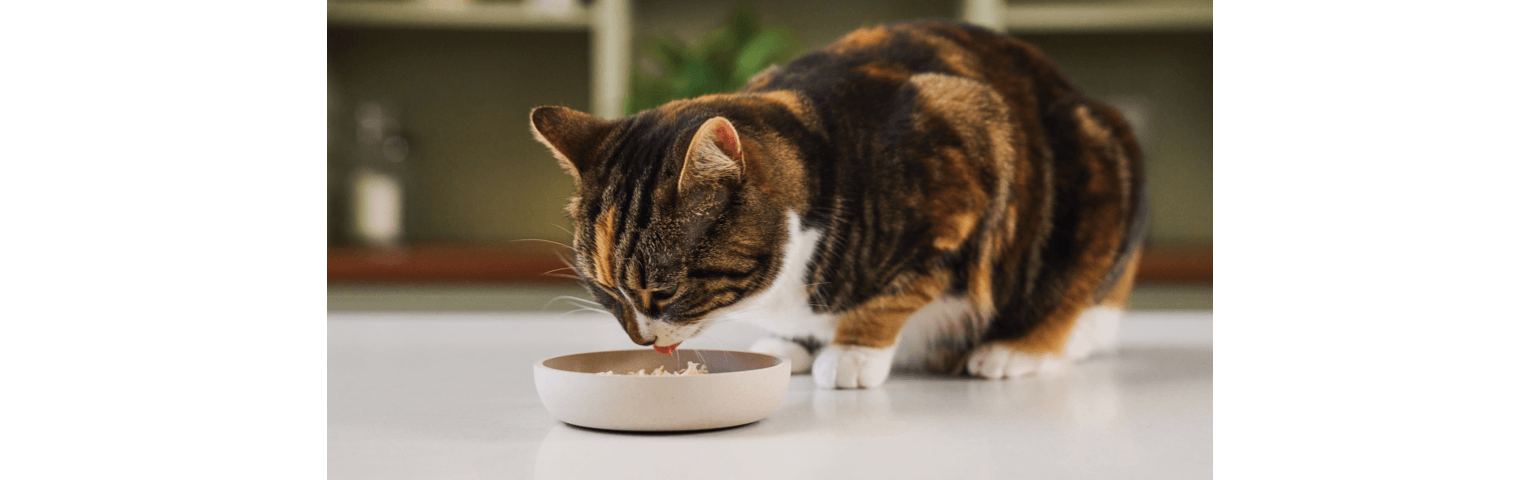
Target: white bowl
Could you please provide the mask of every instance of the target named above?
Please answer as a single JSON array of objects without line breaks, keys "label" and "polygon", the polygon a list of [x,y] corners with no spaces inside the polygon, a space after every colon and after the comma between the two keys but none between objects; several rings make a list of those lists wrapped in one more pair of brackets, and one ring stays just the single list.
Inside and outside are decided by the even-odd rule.
[{"label": "white bowl", "polygon": [[[558,419],[569,424],[600,429],[636,431],[679,431],[721,428],[747,424],[766,418],[780,405],[791,375],[788,363],[779,357],[749,352],[716,350],[678,350],[673,357],[648,349],[583,353],[550,358],[534,365],[535,384],[543,404]],[[623,374],[643,369],[650,372],[660,366],[672,371],[684,370],[687,361],[703,362],[711,373],[703,375],[669,376],[640,376]],[[615,375],[596,375],[606,371],[614,371]]]}]

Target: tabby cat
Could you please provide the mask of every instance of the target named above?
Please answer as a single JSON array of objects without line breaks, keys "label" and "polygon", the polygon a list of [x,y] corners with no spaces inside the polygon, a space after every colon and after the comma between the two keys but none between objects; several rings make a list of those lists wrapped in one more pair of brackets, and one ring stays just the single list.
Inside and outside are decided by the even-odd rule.
[{"label": "tabby cat", "polygon": [[633,342],[666,351],[719,322],[739,319],[759,324],[771,334],[752,349],[789,358],[794,372],[812,371],[816,384],[830,389],[880,386],[896,362],[903,366],[996,379],[1053,371],[1111,346],[1135,276],[1148,216],[1140,149],[1120,113],[1085,97],[1035,46],[976,27],[943,21],[920,21],[857,30],[825,48],[756,75],[742,91],[678,101],[612,122],[563,107],[539,107],[531,113],[532,128],[578,185],[565,211],[575,224],[576,269],[586,287],[619,321]]}]

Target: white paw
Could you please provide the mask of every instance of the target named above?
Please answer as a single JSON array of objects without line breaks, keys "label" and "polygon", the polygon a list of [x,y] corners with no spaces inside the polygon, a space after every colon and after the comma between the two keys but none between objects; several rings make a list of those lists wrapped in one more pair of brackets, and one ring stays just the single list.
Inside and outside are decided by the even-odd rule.
[{"label": "white paw", "polygon": [[826,388],[864,388],[880,386],[889,377],[896,348],[892,347],[882,349],[852,346],[830,345],[823,348],[813,363],[813,373],[815,382],[818,386]]},{"label": "white paw", "polygon": [[776,337],[767,337],[757,341],[750,347],[750,351],[760,353],[777,356],[787,360],[793,374],[808,372],[812,365],[812,355],[802,345]]},{"label": "white paw", "polygon": [[996,379],[1023,376],[1033,374],[1049,374],[1061,371],[1070,363],[1068,359],[1054,355],[1032,354],[1024,353],[999,343],[990,343],[977,348],[971,353],[967,363],[967,369],[970,374],[989,379]]}]

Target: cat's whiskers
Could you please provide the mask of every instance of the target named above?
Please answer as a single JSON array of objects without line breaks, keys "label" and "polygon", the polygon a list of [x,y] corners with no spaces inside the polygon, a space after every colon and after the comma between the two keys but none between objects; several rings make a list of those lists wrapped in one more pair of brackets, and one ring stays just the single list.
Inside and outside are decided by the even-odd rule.
[{"label": "cat's whiskers", "polygon": [[555,318],[560,319],[568,315],[581,311],[589,311],[598,313],[606,315],[613,315],[609,312],[589,307],[581,306],[576,306],[577,308],[570,310],[559,315]]},{"label": "cat's whiskers", "polygon": [[[698,335],[703,335],[704,339],[708,339],[716,343],[719,350],[720,350],[741,363],[745,363],[735,353],[733,349],[728,347],[726,343],[717,338],[706,331],[709,327],[714,325],[719,322],[714,321],[702,326],[698,332]],[[700,359],[702,364],[705,364],[704,356],[697,351],[697,355]]]},{"label": "cat's whiskers", "polygon": [[[573,269],[575,273],[577,270],[573,263],[574,258],[570,258],[568,255],[564,255],[563,252],[557,251],[552,253],[569,268]],[[564,252],[571,254],[576,252],[576,250],[569,250],[569,252]]]},{"label": "cat's whiskers", "polygon": [[574,248],[570,245],[565,244],[557,242],[551,240],[534,238],[530,238],[528,239],[522,239],[510,240],[510,242],[524,242],[528,241],[539,242],[543,242],[563,247],[569,250],[574,250]]},{"label": "cat's whiskers", "polygon": [[597,307],[601,306],[597,302],[572,296],[560,296],[554,297],[546,303],[542,310],[543,311],[548,308],[553,303],[559,300],[564,300],[580,302],[588,306]]},{"label": "cat's whiskers", "polygon": [[586,304],[591,306],[600,307],[601,305],[596,301],[583,298],[579,297],[569,296],[560,296],[559,298],[571,300]]},{"label": "cat's whiskers", "polygon": [[[563,252],[552,252],[566,267],[553,270],[542,274],[542,276],[551,276],[561,278],[567,278],[581,282],[585,280],[581,275],[581,271],[577,269],[573,263],[573,259],[567,255],[563,255]],[[554,273],[565,269],[570,270],[579,275],[562,274]],[[575,249],[567,253],[576,253]]]},{"label": "cat's whiskers", "polygon": [[542,275],[552,274],[553,273],[564,270],[573,270],[575,274],[576,270],[572,267],[568,266],[569,267],[563,267],[555,269],[542,273]]},{"label": "cat's whiskers", "polygon": [[571,236],[575,237],[575,234],[570,230],[557,224],[552,223],[551,225],[562,230],[567,233]]}]

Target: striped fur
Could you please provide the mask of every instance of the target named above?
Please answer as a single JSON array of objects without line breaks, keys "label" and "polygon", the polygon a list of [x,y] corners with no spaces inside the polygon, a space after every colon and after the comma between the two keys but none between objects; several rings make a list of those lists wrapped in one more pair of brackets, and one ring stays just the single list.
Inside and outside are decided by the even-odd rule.
[{"label": "striped fur", "polygon": [[[961,371],[969,353],[985,348],[1041,357],[1063,356],[1075,335],[1077,319],[1094,307],[1124,308],[1148,218],[1140,150],[1119,112],[1087,98],[1032,45],[968,25],[933,20],[861,29],[825,48],[758,75],[740,92],[678,101],[617,121],[605,121],[562,107],[542,107],[532,112],[532,128],[579,184],[567,212],[574,222],[579,274],[601,304],[613,311],[636,344],[683,340],[663,334],[692,335],[770,289],[780,275],[797,275],[789,288],[810,317],[833,319],[826,332],[781,332],[785,345],[834,346],[849,352],[890,352],[909,318],[922,310],[970,317],[925,340],[921,362],[936,370]],[[817,240],[805,265],[781,265],[799,228]],[[770,317],[786,312],[737,313]]]}]

